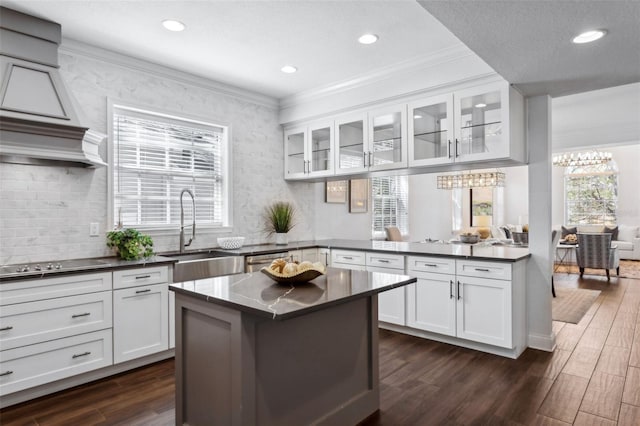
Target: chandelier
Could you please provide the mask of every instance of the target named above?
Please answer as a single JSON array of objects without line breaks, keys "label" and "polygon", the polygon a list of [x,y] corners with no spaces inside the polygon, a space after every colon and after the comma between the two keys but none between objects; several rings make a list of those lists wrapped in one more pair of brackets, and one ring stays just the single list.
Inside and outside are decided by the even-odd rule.
[{"label": "chandelier", "polygon": [[505,183],[505,174],[501,172],[484,172],[482,173],[464,173],[449,175],[443,175],[437,176],[437,189],[443,189],[471,188],[490,187],[503,187]]},{"label": "chandelier", "polygon": [[572,153],[566,153],[554,156],[552,161],[553,165],[565,167],[582,166],[595,165],[605,163],[612,159],[612,155],[610,152],[592,151],[586,151],[588,152]]}]

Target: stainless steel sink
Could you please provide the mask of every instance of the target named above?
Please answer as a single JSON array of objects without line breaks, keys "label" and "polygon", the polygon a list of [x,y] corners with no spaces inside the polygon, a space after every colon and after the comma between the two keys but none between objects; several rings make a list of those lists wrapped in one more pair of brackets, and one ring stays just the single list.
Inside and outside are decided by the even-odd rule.
[{"label": "stainless steel sink", "polygon": [[240,256],[225,256],[218,253],[204,252],[188,252],[186,253],[164,254],[162,256],[173,258],[179,261],[174,264],[173,273],[173,282],[180,282],[212,277],[235,274],[244,272],[244,257]]}]

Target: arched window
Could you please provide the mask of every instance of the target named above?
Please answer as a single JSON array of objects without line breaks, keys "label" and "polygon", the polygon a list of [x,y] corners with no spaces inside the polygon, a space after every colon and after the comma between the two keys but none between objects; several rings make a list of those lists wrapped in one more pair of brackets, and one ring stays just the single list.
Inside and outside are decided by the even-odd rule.
[{"label": "arched window", "polygon": [[616,216],[618,184],[618,171],[616,163],[612,160],[605,163],[593,165],[567,167],[565,171],[565,223],[569,225],[604,225],[611,226],[616,224],[617,220]]}]

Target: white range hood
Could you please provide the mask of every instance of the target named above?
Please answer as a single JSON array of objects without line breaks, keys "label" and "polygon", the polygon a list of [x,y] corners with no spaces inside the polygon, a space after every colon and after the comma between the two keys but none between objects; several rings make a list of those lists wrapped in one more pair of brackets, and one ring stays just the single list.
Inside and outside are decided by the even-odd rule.
[{"label": "white range hood", "polygon": [[72,166],[94,167],[107,165],[99,155],[100,144],[106,139],[106,135],[91,130],[81,122],[81,113],[72,94],[67,90],[58,70],[58,46],[61,40],[61,28],[59,24],[41,19],[0,6],[0,85],[0,161],[33,164],[48,164],[52,161]]}]

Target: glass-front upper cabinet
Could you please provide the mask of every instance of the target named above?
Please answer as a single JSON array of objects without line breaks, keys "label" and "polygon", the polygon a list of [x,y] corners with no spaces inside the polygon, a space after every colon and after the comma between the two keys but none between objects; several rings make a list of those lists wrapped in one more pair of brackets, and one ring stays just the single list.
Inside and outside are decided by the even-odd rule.
[{"label": "glass-front upper cabinet", "polygon": [[504,158],[510,155],[509,108],[509,85],[502,83],[464,90],[454,93],[455,102],[454,117],[456,133],[455,161],[472,161]]},{"label": "glass-front upper cabinet", "polygon": [[336,174],[348,174],[362,172],[368,170],[368,158],[367,115],[363,113],[345,117],[342,117],[335,122],[336,133],[335,148],[336,155],[335,162],[335,170]]},{"label": "glass-front upper cabinet", "polygon": [[409,166],[421,166],[446,163],[451,162],[455,154],[453,144],[454,138],[453,125],[453,98],[452,94],[446,94],[409,103],[408,116],[409,148]]},{"label": "glass-front upper cabinet", "polygon": [[315,123],[307,127],[303,127],[287,129],[284,133],[285,145],[285,179],[302,179],[333,175],[333,154],[334,138],[333,121],[322,123]]},{"label": "glass-front upper cabinet", "polygon": [[367,155],[367,163],[370,171],[379,170],[384,170],[407,167],[407,153],[406,104],[377,110],[369,112],[369,128],[368,126],[369,147]]}]

